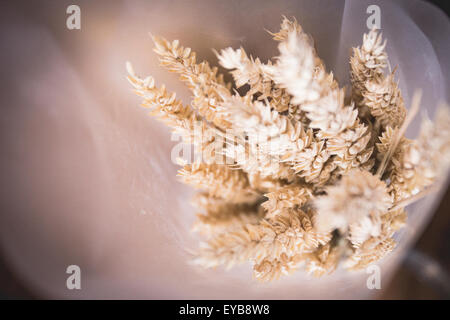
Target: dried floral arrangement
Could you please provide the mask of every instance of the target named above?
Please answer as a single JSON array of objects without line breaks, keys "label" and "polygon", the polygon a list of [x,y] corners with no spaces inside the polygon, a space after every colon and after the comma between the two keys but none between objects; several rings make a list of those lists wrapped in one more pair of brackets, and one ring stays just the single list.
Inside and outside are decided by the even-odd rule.
[{"label": "dried floral arrangement", "polygon": [[349,270],[361,269],[382,258],[396,246],[392,235],[406,223],[405,206],[430,192],[438,177],[446,174],[450,158],[450,113],[447,105],[440,106],[434,123],[425,119],[416,140],[404,138],[404,132],[419,108],[420,92],[415,93],[408,113],[393,72],[388,71],[388,59],[385,49],[386,43],[375,29],[364,35],[362,45],[354,49],[350,58],[351,92],[341,88],[332,73],[327,72],[323,62],[318,56],[312,40],[295,20],[284,18],[279,32],[271,35],[279,44],[279,55],[266,63],[247,55],[243,48],[237,49],[228,48],[216,53],[221,66],[231,71],[235,87],[205,61],[198,64],[194,51],[154,35],[155,51],[159,56],[161,65],[178,74],[194,95],[191,105],[185,105],[163,86],[157,87],[152,77],[140,79],[127,62],[128,79],[152,116],[162,121],[182,136],[184,142],[193,144],[201,159],[192,163],[180,162],[183,167],[179,172],[182,181],[200,190],[193,201],[200,211],[193,228],[205,237],[192,262],[205,267],[228,266],[251,261],[256,280],[268,281],[290,273],[302,266],[311,274],[318,276],[333,272],[341,262]]}]

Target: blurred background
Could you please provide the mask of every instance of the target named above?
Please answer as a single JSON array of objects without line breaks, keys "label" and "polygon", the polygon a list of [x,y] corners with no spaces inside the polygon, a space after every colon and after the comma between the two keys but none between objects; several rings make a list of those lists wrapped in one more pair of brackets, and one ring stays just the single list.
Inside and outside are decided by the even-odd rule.
[{"label": "blurred background", "polygon": [[[245,279],[251,276],[244,271],[225,275],[209,272],[204,274],[188,268],[183,247],[198,243],[188,230],[194,214],[187,204],[191,191],[177,182],[175,176],[177,167],[169,161],[172,143],[168,130],[148,117],[138,106],[140,100],[133,95],[125,78],[125,61],[130,60],[139,75],[153,75],[159,85],[164,83],[184,101],[189,101],[189,92],[176,81],[177,77],[159,67],[147,32],[178,40],[198,52],[198,56],[215,64],[217,60],[211,49],[242,45],[248,52],[265,60],[277,53],[276,45],[264,30],[277,30],[282,15],[295,16],[307,32],[313,35],[319,54],[342,84],[348,83],[348,58],[351,46],[360,45],[367,15],[365,9],[370,4],[378,4],[381,10],[383,36],[388,39],[388,53],[392,64],[399,66],[400,85],[407,105],[412,91],[419,86],[425,89],[424,100],[427,112],[431,113],[438,100],[448,100],[449,45],[450,25],[445,1],[406,0],[402,1],[225,1],[105,1],[3,1],[0,5],[1,73],[0,161],[0,299],[50,298],[226,298],[239,288],[234,298],[370,298],[393,299],[450,299],[450,195],[448,190],[414,208],[411,226],[405,232],[401,249],[382,266],[386,275],[381,292],[368,292],[363,286],[367,275],[351,276],[339,274],[317,283],[299,275],[294,282],[289,280],[265,287],[256,287]],[[66,265],[81,265],[84,287],[79,293],[65,289]],[[81,30],[70,30],[66,27],[67,7],[76,3],[81,9]],[[302,283],[303,293],[289,282]]]}]

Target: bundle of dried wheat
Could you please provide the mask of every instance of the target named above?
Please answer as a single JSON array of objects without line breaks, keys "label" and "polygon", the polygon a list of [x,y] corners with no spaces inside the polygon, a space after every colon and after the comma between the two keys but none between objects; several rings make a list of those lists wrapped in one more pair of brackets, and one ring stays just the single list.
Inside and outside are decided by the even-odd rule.
[{"label": "bundle of dried wheat", "polygon": [[208,62],[197,63],[195,53],[173,41],[153,37],[161,64],[179,75],[193,93],[191,106],[185,106],[163,87],[157,89],[153,78],[139,79],[128,63],[129,80],[151,113],[182,135],[185,142],[193,144],[203,160],[184,165],[179,174],[184,182],[200,190],[193,203],[202,210],[193,228],[206,237],[192,261],[205,267],[225,266],[251,261],[255,278],[263,281],[276,279],[281,275],[291,273],[302,265],[311,273],[317,276],[332,272],[340,262],[350,269],[360,269],[380,259],[396,246],[392,236],[406,221],[405,206],[428,193],[431,185],[448,170],[450,155],[450,112],[447,106],[440,106],[436,123],[425,120],[418,140],[405,139],[404,132],[419,107],[420,94],[416,94],[408,115],[394,73],[384,74],[389,61],[381,35],[374,30],[364,35],[362,47],[354,49],[350,59],[352,92],[348,97],[318,56],[312,40],[295,20],[284,18],[279,32],[271,35],[279,42],[279,56],[266,63],[247,55],[243,48],[237,49],[227,48],[216,53],[220,64],[231,72],[236,88],[247,85],[248,91],[241,97]]}]

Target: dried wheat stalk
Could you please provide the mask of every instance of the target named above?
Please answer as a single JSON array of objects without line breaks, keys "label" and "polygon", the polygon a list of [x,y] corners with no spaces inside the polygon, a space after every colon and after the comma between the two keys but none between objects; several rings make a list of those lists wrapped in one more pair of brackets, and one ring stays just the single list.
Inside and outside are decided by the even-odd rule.
[{"label": "dried wheat stalk", "polygon": [[255,279],[269,281],[293,272],[303,265],[310,274],[321,276],[332,272],[341,264],[350,269],[361,269],[383,257],[396,246],[392,235],[406,223],[405,206],[430,192],[430,186],[447,173],[450,157],[450,114],[448,106],[440,106],[435,123],[425,119],[417,140],[405,139],[404,132],[419,107],[420,97],[414,96],[411,113],[407,115],[402,95],[393,73],[384,74],[389,62],[385,49],[386,43],[375,29],[364,35],[362,46],[354,49],[350,60],[352,91],[348,97],[319,57],[312,40],[296,21],[283,17],[280,32],[271,34],[279,44],[280,55],[265,63],[247,54],[244,49],[227,48],[216,53],[221,66],[230,71],[237,89],[247,85],[248,89],[243,96],[239,95],[208,62],[197,63],[195,53],[173,41],[152,37],[162,65],[178,74],[192,92],[193,100],[191,106],[185,106],[163,87],[157,88],[152,77],[139,78],[128,63],[129,80],[137,94],[144,99],[143,106],[151,110],[151,114],[181,134],[185,142],[194,144],[196,151],[202,154],[202,160],[190,164],[182,162],[183,167],[179,172],[182,181],[200,190],[192,203],[202,210],[192,228],[206,237],[193,259],[193,263],[207,267],[252,262]]}]

